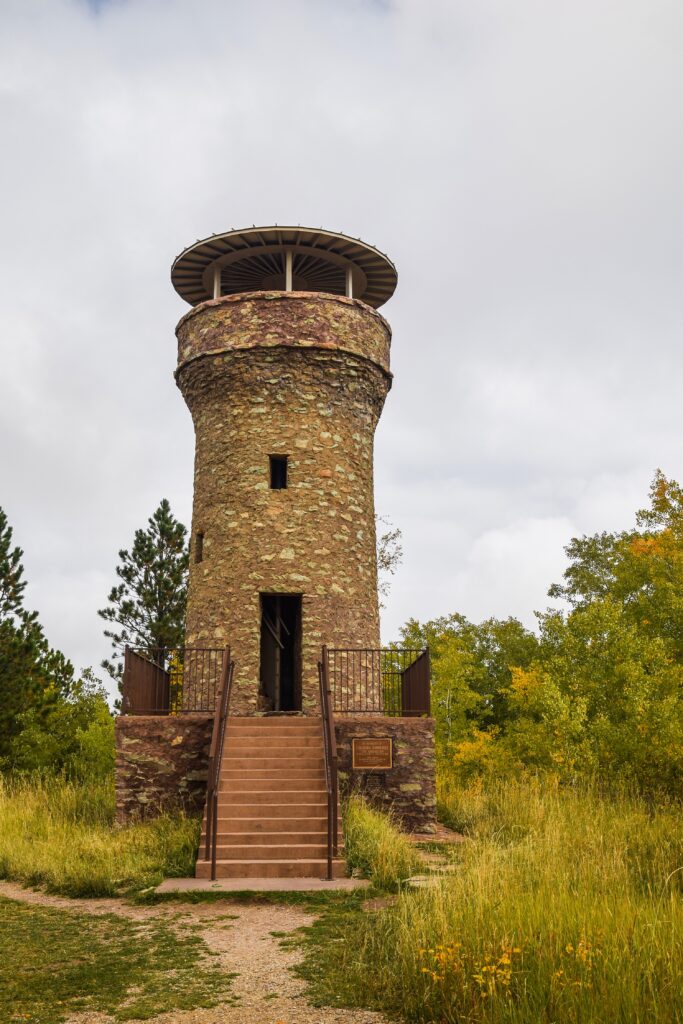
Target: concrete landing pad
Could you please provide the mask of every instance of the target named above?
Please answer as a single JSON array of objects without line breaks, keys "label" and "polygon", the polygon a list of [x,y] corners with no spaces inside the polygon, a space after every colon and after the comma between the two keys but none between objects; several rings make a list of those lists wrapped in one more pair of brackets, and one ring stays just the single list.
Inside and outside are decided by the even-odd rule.
[{"label": "concrete landing pad", "polygon": [[336,879],[331,881],[315,878],[227,878],[214,881],[194,878],[165,879],[156,889],[156,893],[191,892],[287,892],[346,891],[370,887],[369,880],[350,878]]}]

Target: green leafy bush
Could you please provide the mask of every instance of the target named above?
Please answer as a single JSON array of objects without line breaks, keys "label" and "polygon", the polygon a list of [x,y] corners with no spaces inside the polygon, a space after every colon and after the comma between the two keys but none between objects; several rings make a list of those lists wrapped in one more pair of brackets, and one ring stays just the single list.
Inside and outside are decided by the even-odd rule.
[{"label": "green leafy bush", "polygon": [[103,781],[111,777],[114,769],[114,720],[107,703],[106,696],[99,683],[86,673],[84,678],[73,684],[67,696],[59,695],[46,706],[30,707],[18,716],[18,730],[11,742],[4,763],[6,769],[14,773],[42,773],[63,774],[75,780]]}]

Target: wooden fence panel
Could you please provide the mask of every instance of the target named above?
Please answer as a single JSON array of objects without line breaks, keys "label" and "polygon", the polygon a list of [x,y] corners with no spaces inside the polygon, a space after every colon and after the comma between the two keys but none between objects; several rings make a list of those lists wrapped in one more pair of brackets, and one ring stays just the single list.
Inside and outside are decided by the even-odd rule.
[{"label": "wooden fence panel", "polygon": [[164,668],[130,649],[126,649],[124,667],[122,713],[132,715],[164,715],[170,712],[170,675]]},{"label": "wooden fence panel", "polygon": [[408,717],[430,715],[430,668],[429,651],[427,650],[420,655],[414,662],[405,669],[402,675],[402,715]]}]

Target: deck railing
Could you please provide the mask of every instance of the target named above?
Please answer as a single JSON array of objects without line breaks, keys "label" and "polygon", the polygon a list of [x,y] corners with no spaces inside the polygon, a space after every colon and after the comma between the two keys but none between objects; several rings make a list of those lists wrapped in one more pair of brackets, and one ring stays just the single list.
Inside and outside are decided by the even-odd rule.
[{"label": "deck railing", "polygon": [[357,714],[377,714],[395,717],[416,717],[430,714],[430,662],[429,649],[390,648],[369,649],[365,648],[344,649],[324,648],[323,662],[326,666],[333,713],[338,715]]},{"label": "deck railing", "polygon": [[187,647],[168,649],[127,647],[125,651],[122,687],[122,715],[168,715],[200,712],[214,714],[224,660],[224,648],[205,648]]}]

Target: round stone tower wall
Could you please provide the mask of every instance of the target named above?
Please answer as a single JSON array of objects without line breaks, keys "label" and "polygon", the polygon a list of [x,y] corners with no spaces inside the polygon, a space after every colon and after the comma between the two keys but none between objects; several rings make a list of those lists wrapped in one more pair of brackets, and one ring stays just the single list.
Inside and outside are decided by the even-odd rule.
[{"label": "round stone tower wall", "polygon": [[[390,328],[375,310],[358,300],[310,292],[259,292],[224,297],[195,306],[178,324],[179,365],[176,379],[193,416],[196,438],[192,548],[188,601],[186,645],[204,647],[230,645],[236,664],[231,710],[248,715],[263,706],[259,696],[262,594],[301,595],[301,701],[304,712],[318,710],[317,664],[322,646],[378,648],[379,632],[373,480],[373,436],[390,384],[389,364]],[[288,455],[287,488],[271,490],[269,456]],[[197,536],[202,534],[202,559],[196,562]]]}]

